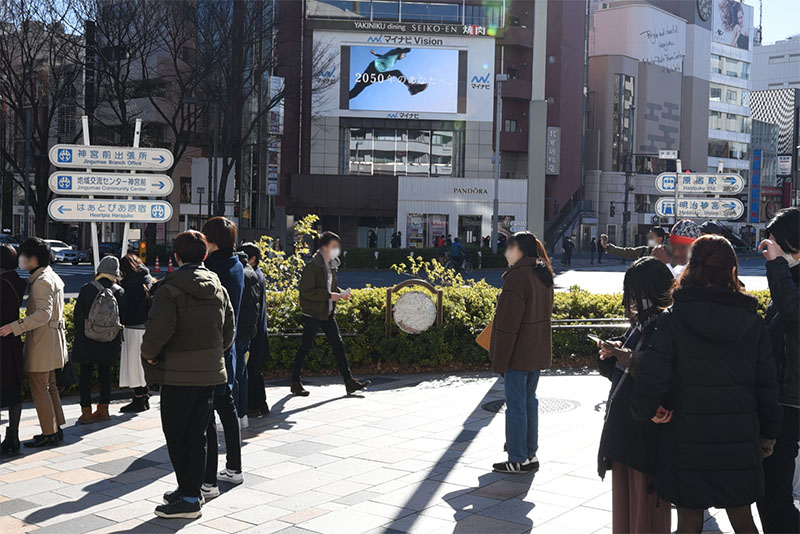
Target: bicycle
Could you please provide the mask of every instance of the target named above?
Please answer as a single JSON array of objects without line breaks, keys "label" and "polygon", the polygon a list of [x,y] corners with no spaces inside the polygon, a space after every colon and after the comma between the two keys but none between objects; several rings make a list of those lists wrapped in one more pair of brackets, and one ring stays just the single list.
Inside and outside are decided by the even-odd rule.
[{"label": "bicycle", "polygon": [[451,258],[445,264],[445,268],[449,270],[454,270],[460,274],[465,275],[470,275],[473,271],[473,267],[472,263],[465,259],[463,259],[460,265],[456,261]]}]

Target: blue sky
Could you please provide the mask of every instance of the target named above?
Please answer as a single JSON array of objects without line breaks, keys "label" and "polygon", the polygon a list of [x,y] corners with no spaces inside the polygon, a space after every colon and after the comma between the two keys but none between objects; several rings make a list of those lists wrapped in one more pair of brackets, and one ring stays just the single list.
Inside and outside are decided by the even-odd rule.
[{"label": "blue sky", "polygon": [[[788,37],[792,35],[800,33],[800,0],[762,0],[763,6],[763,16],[762,20],[763,32],[763,44],[770,44]],[[759,14],[759,0],[745,0],[745,4],[750,5],[754,7],[754,26],[758,28]]]}]

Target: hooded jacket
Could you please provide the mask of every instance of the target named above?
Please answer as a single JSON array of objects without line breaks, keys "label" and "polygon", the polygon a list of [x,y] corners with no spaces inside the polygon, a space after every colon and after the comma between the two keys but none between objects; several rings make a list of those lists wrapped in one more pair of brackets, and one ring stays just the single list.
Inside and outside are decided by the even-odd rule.
[{"label": "hooded jacket", "polygon": [[[201,264],[186,264],[177,271],[168,274],[158,285],[145,328],[141,349],[145,374],[148,384],[187,386],[211,386],[226,383],[226,374],[224,353],[233,343],[235,327],[234,311],[228,294],[215,274]],[[147,360],[156,360],[156,365],[150,364]]]},{"label": "hooded jacket", "polygon": [[[800,289],[799,285],[800,277],[800,265],[790,269],[785,258],[780,257],[766,263],[768,283],[772,297],[771,312],[778,312],[783,334],[783,339],[776,342],[779,370],[779,403],[796,408],[800,408]],[[782,341],[783,347],[777,346]]]},{"label": "hooded jacket", "polygon": [[552,333],[551,324],[554,296],[554,289],[552,285],[548,287],[539,277],[535,271],[547,268],[537,263],[535,259],[530,257],[523,257],[503,274],[504,281],[502,290],[499,296],[494,320],[490,345],[490,358],[494,372],[504,373],[509,367],[519,371],[530,371],[546,369],[552,365]]},{"label": "hooded jacket", "polygon": [[[299,297],[302,314],[324,321],[328,319],[335,309],[336,303],[331,302],[331,293],[338,292],[337,272],[340,262],[338,258],[327,264],[321,251],[317,251],[310,262],[304,268],[299,287]],[[327,278],[329,271],[331,276],[330,290],[328,287]]]},{"label": "hooded jacket", "polygon": [[662,425],[656,474],[656,491],[662,498],[682,507],[697,509],[748,506],[763,495],[764,481],[760,436],[773,439],[777,436],[781,418],[777,394],[776,369],[764,323],[757,311],[757,301],[752,295],[713,288],[689,287],[673,291],[674,305],[661,315],[649,346],[639,363],[632,403],[633,416],[641,421],[651,419],[659,405],[675,410],[672,421]]}]

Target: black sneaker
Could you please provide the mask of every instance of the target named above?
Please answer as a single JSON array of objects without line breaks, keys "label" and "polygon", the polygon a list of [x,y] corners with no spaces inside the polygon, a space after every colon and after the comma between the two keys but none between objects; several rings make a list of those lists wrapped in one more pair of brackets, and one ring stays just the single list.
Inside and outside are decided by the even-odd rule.
[{"label": "black sneaker", "polygon": [[[182,497],[177,489],[170,492],[166,492],[163,496],[163,504],[168,505],[174,504],[182,499]],[[201,505],[205,504],[205,499],[201,493],[200,500]]]},{"label": "black sneaker", "polygon": [[351,395],[357,391],[363,390],[367,388],[371,384],[371,380],[360,381],[356,379],[350,379],[345,382],[346,389],[347,395]]},{"label": "black sneaker", "polygon": [[535,472],[539,470],[540,464],[536,456],[534,456],[526,460],[528,471],[529,472]]},{"label": "black sneaker", "polygon": [[292,382],[291,387],[291,393],[297,396],[309,396],[309,392],[305,389],[300,381],[295,381],[297,382]]},{"label": "black sneaker", "polygon": [[166,518],[196,519],[202,517],[202,506],[200,501],[194,502],[188,502],[181,498],[174,503],[157,506],[154,513],[159,517]]},{"label": "black sneaker", "polygon": [[128,404],[119,409],[121,413],[139,413],[145,411],[149,409],[149,402],[146,397],[142,396],[135,396],[132,401]]},{"label": "black sneaker", "polygon": [[538,468],[538,461],[535,462],[535,467],[531,459],[527,459],[523,462],[513,462],[509,461],[493,464],[493,472],[515,474],[525,474],[535,472]]},{"label": "black sneaker", "polygon": [[24,443],[25,447],[32,448],[42,448],[46,447],[55,446],[59,444],[61,440],[59,438],[57,432],[56,434],[46,435],[37,435],[31,440]]}]

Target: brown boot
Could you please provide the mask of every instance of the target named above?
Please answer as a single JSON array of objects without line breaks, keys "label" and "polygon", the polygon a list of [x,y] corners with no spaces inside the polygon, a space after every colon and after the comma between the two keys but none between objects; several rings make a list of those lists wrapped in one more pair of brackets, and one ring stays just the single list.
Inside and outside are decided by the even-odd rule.
[{"label": "brown boot", "polygon": [[90,424],[94,422],[91,405],[88,407],[81,407],[82,415],[78,418],[77,423],[80,424]]},{"label": "brown boot", "polygon": [[110,419],[109,410],[108,412],[109,404],[98,404],[97,410],[92,414],[92,418],[96,421],[109,421]]}]

